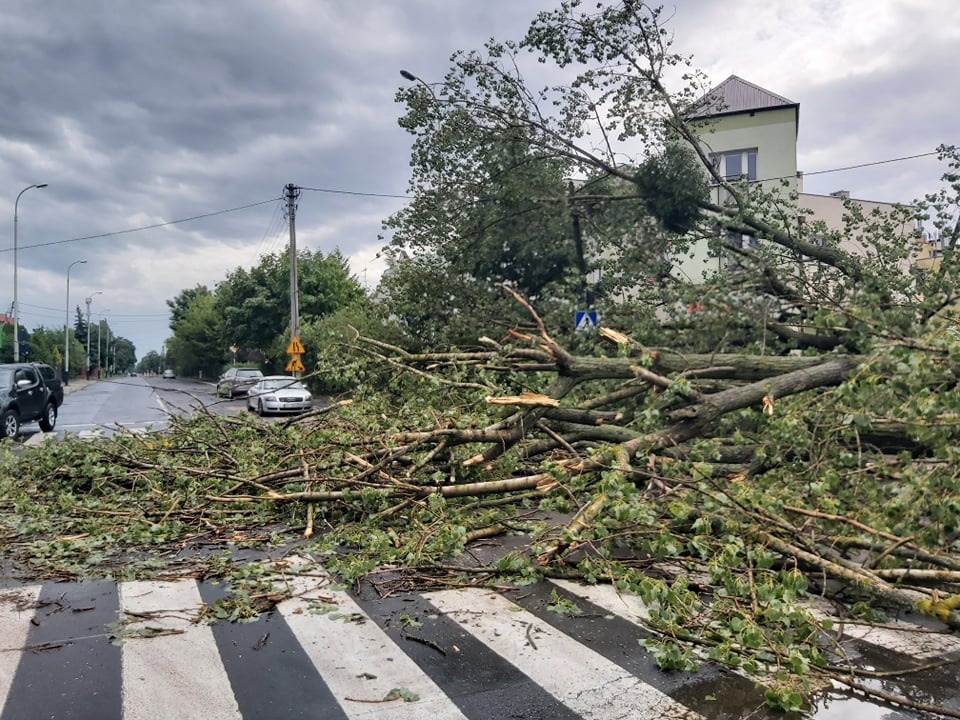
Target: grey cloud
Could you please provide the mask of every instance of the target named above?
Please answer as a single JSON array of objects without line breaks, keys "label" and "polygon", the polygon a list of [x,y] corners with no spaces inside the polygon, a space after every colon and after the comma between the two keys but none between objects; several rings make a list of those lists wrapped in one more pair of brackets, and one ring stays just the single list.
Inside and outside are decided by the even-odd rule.
[{"label": "grey cloud", "polygon": [[[537,11],[560,5],[549,0],[403,0],[279,0],[158,0],[144,3],[119,0],[6,0],[0,28],[0,216],[12,216],[14,196],[32,182],[48,182],[51,186],[22,200],[21,302],[35,306],[61,305],[65,267],[79,257],[90,261],[72,276],[74,302],[108,285],[114,294],[100,305],[151,318],[117,323],[116,330],[134,340],[141,354],[159,347],[165,336],[165,301],[197,281],[213,286],[241,255],[283,248],[285,227],[276,224],[276,203],[174,226],[72,243],[43,244],[195,216],[281,196],[284,184],[372,193],[403,194],[408,184],[410,138],[396,124],[402,109],[393,102],[403,67],[430,81],[442,79],[452,52],[480,48],[490,37],[520,39]],[[775,60],[749,48],[739,57],[745,37],[713,15],[710,28],[702,28],[708,5],[702,0],[680,0],[664,12],[679,41],[695,36],[700,47],[679,43],[697,56],[716,57],[746,79],[776,63],[785,80],[767,86],[801,103],[801,149],[837,148],[834,164],[845,164],[843,139],[860,137],[874,159],[941,140],[946,127],[956,127],[949,91],[936,91],[957,73],[953,47],[917,26],[903,30],[890,73],[817,85],[791,80],[788,54]],[[398,208],[403,200],[304,192],[298,208],[298,235],[310,249],[372,258],[382,219]],[[9,307],[12,269],[9,236],[0,230],[0,312]],[[867,172],[878,192],[899,192],[895,182]],[[38,311],[34,319],[54,325],[57,312]],[[897,180],[915,182],[907,167]],[[727,12],[753,0],[735,0]]]}]

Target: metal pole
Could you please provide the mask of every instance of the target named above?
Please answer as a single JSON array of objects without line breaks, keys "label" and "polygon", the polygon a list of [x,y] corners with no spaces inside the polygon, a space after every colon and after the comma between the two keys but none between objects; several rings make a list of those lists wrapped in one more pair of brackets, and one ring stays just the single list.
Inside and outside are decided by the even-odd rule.
[{"label": "metal pole", "polygon": [[64,366],[64,374],[63,381],[65,385],[69,383],[70,372],[69,355],[70,341],[69,343],[70,321],[70,272],[73,266],[77,264],[85,264],[87,260],[78,260],[69,264],[67,272],[66,291],[65,331]]},{"label": "metal pole", "polygon": [[20,357],[19,346],[19,317],[18,294],[18,205],[20,198],[27,190],[35,188],[43,188],[48,187],[46,183],[30,185],[19,192],[15,201],[14,224],[13,258],[14,272],[13,295],[14,343],[13,348],[13,358],[14,362],[19,362]]},{"label": "metal pole", "polygon": [[89,379],[91,365],[90,358],[90,308],[92,300],[92,297],[87,297],[85,301],[86,305],[86,355],[85,364],[86,378]]}]

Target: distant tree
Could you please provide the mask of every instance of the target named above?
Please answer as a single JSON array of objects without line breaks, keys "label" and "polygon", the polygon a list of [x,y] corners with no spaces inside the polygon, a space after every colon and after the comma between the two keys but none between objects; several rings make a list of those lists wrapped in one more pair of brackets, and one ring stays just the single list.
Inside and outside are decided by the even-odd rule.
[{"label": "distant tree", "polygon": [[123,337],[118,337],[114,339],[112,352],[113,364],[117,372],[125,372],[134,368],[136,363],[136,349],[134,343],[128,339]]},{"label": "distant tree", "polygon": [[162,365],[163,361],[159,353],[151,350],[136,364],[136,371],[142,373],[158,373],[162,371]]},{"label": "distant tree", "polygon": [[[215,295],[215,306],[220,345],[224,350],[233,344],[243,351],[259,350],[265,359],[266,369],[279,371],[286,362],[285,349],[290,339],[290,270],[288,255],[277,253],[263,256],[258,265],[248,270],[236,268],[218,285]],[[366,295],[357,280],[351,276],[346,259],[338,252],[325,255],[305,250],[298,252],[299,313],[302,326],[332,314],[363,299]]]},{"label": "distant tree", "polygon": [[[85,315],[78,304],[75,309],[74,336],[84,349],[84,363],[81,367],[85,368],[85,355],[89,329]],[[71,365],[73,365],[73,359],[71,356]]]},{"label": "distant tree", "polygon": [[198,284],[196,287],[182,290],[173,300],[168,300],[167,304],[171,311],[171,319],[170,324],[171,330],[188,313],[191,305],[196,298],[200,296],[210,295],[211,291],[204,285]]},{"label": "distant tree", "polygon": [[0,327],[0,362],[7,363],[12,362],[13,358],[13,326],[3,323]]},{"label": "distant tree", "polygon": [[174,367],[182,374],[197,374],[202,373],[208,376],[216,375],[222,365],[225,355],[225,349],[219,341],[218,318],[214,305],[214,297],[206,288],[198,286],[198,288],[182,291],[174,301],[168,301],[176,319],[171,322],[173,336],[167,341],[166,362],[168,367]]},{"label": "distant tree", "polygon": [[46,363],[54,367],[58,368],[62,365],[64,336],[62,330],[48,329],[41,326],[32,331],[27,342],[30,351],[20,360]]}]

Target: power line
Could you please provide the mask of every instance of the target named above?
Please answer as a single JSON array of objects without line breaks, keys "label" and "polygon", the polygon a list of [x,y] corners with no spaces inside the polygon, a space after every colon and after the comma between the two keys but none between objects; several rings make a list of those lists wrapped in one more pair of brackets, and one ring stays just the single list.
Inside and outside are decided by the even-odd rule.
[{"label": "power line", "polygon": [[[169,317],[169,313],[159,314],[127,314],[110,312],[109,315],[113,318],[144,318]],[[54,308],[46,306],[42,306],[21,302],[20,305],[24,307],[28,307],[36,309],[48,310],[62,314],[63,314],[63,308]]]},{"label": "power line", "polygon": [[[211,212],[185,218],[128,229],[86,236],[29,245],[21,245],[20,249],[44,247],[81,241],[85,240],[98,239],[165,227],[192,221],[236,212],[274,202],[283,198],[271,198],[271,199],[228,209]],[[0,249],[0,252],[12,251],[13,247]]]},{"label": "power line", "polygon": [[272,252],[283,224],[283,202],[281,201],[275,205],[274,211],[261,239],[256,255],[257,257],[261,257],[265,254],[265,250],[269,247]]},{"label": "power line", "polygon": [[389,194],[341,190],[322,188],[316,188],[297,186],[299,190],[324,193],[368,197],[388,198],[399,199],[414,199],[414,197],[409,195]]},{"label": "power line", "polygon": [[[798,171],[797,175],[776,176],[765,178],[759,178],[755,180],[750,180],[749,183],[759,183],[780,180],[791,179],[798,176],[806,177],[817,175],[833,173],[898,162],[910,160],[937,155],[939,151],[932,151],[930,152],[895,158],[876,161],[841,167],[808,172],[806,171]],[[718,155],[725,154],[721,151],[718,151]]]},{"label": "power line", "polygon": [[937,155],[939,151],[930,152],[890,159],[865,163],[832,169],[808,172],[803,172],[804,177],[814,175],[830,173],[856,169],[902,161],[915,159]]}]

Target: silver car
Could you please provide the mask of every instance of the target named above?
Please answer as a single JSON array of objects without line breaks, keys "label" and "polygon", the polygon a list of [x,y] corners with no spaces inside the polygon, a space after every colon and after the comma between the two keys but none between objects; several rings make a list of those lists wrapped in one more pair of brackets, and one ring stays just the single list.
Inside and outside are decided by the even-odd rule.
[{"label": "silver car", "polygon": [[218,380],[215,391],[217,396],[225,396],[232,399],[235,395],[241,394],[246,392],[259,380],[264,377],[260,370],[253,368],[242,368],[232,367],[227,370]]},{"label": "silver car", "polygon": [[313,405],[313,400],[309,391],[297,378],[279,375],[263,377],[255,384],[249,388],[247,396],[247,408],[261,416],[271,413],[298,413],[310,410]]}]

